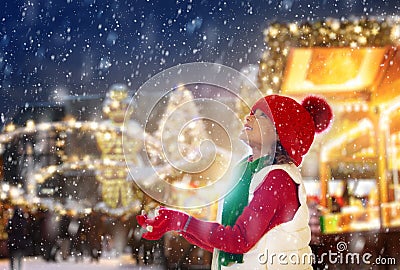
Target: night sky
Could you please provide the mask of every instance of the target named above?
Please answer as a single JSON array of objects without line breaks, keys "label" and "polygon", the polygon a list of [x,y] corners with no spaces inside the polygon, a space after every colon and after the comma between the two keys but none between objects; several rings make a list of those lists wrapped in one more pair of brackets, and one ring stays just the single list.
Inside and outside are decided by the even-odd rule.
[{"label": "night sky", "polygon": [[238,70],[250,64],[257,64],[266,45],[263,41],[263,30],[272,22],[319,20],[327,17],[340,18],[348,18],[352,16],[393,16],[400,15],[400,1],[384,0],[297,0],[229,1],[142,1],[126,0],[122,1],[98,0],[3,0],[0,12],[0,86],[1,96],[0,103],[1,125],[15,114],[17,107],[29,102],[42,102],[58,95],[83,95],[104,94],[113,83],[125,83],[133,92],[152,76],[176,64],[203,61],[220,63],[234,68]]}]

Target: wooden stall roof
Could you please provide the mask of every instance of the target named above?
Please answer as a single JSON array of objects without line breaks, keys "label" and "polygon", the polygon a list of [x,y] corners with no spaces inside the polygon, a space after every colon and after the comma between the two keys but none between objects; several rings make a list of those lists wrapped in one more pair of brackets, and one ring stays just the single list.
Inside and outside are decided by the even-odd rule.
[{"label": "wooden stall roof", "polygon": [[303,96],[309,94],[320,94],[334,101],[339,101],[361,100],[370,102],[373,98],[376,102],[398,95],[399,90],[396,91],[400,85],[400,53],[397,47],[388,46],[386,47],[366,47],[360,48],[340,47],[342,48],[335,47],[323,48],[319,47],[305,48],[292,48],[290,51],[282,82],[281,93],[293,96]]},{"label": "wooden stall roof", "polygon": [[400,96],[400,47],[389,47],[385,54],[387,58],[383,65],[382,70],[384,70],[384,74],[382,74],[382,79],[374,91],[373,101],[377,103],[386,103],[391,101],[396,97]]},{"label": "wooden stall roof", "polygon": [[[384,47],[366,47],[360,48],[340,47],[329,47],[291,48],[286,65],[282,82],[282,93],[299,99],[310,93],[325,96],[334,108],[335,119],[329,133],[323,137],[322,144],[328,144],[341,137],[346,138],[332,146],[326,155],[327,160],[342,160],[347,156],[355,161],[367,157],[371,158],[376,157],[377,153],[376,145],[374,141],[376,134],[374,119],[377,110],[382,111],[400,101],[400,47],[388,46]],[[400,110],[396,108],[390,115],[390,133],[400,132]],[[372,127],[361,129],[357,125],[364,119],[370,119]],[[356,135],[354,130],[358,130]]]}]

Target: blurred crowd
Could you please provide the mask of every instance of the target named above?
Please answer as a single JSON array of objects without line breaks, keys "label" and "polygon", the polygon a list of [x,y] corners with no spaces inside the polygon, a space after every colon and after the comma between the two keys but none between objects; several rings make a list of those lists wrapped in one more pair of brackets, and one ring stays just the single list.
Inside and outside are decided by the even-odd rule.
[{"label": "blurred crowd", "polygon": [[[106,213],[93,211],[83,214],[77,214],[72,211],[55,212],[49,209],[37,209],[33,211],[23,206],[9,209],[23,219],[24,226],[23,233],[17,232],[23,240],[11,250],[8,244],[8,254],[1,254],[13,260],[14,250],[19,250],[17,255],[42,257],[45,261],[54,262],[65,260],[73,260],[77,262],[89,259],[94,262],[98,262],[101,257],[127,255],[137,264],[154,264],[163,265],[170,270],[183,265],[202,265],[207,267],[211,262],[211,254],[189,243],[177,233],[168,233],[158,241],[149,241],[141,238],[143,230],[136,222],[136,213],[127,214],[120,216],[113,216]],[[12,233],[8,231],[8,241],[10,241]],[[10,269],[21,269],[16,267]],[[17,262],[20,257],[16,257]]]}]

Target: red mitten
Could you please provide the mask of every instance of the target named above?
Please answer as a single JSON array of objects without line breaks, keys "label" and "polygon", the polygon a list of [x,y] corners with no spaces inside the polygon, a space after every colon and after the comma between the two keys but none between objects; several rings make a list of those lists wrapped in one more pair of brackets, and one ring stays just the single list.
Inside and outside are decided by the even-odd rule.
[{"label": "red mitten", "polygon": [[149,218],[145,215],[138,215],[136,218],[140,226],[141,226],[148,231],[141,236],[144,238],[150,240],[156,240],[161,238],[163,234],[169,231],[179,231],[183,230],[185,226],[189,219],[189,215],[183,212],[165,208],[160,208],[157,216],[153,218]]}]

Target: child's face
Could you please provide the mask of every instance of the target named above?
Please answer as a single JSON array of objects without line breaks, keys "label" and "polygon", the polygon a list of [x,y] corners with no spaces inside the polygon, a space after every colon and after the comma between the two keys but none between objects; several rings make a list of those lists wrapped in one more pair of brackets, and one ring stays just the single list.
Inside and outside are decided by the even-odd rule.
[{"label": "child's face", "polygon": [[256,110],[253,115],[248,115],[245,120],[245,125],[239,136],[239,138],[251,147],[258,147],[261,149],[266,149],[271,147],[275,142],[277,138],[275,127],[273,123],[269,117],[264,114],[261,110]]}]

